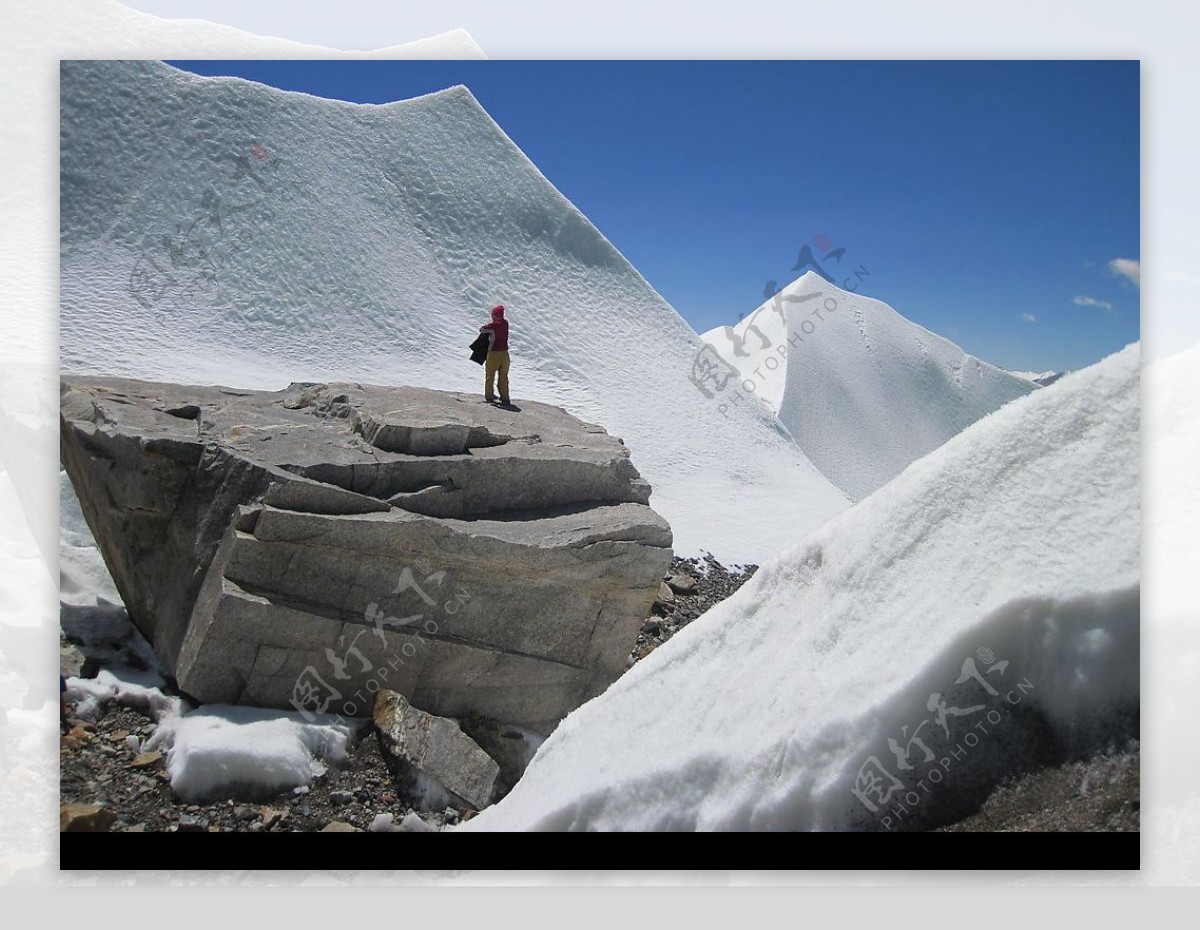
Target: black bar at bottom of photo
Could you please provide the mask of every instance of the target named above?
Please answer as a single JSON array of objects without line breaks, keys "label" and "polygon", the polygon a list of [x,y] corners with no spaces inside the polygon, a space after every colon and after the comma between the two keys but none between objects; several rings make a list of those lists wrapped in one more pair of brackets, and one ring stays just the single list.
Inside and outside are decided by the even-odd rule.
[{"label": "black bar at bottom of photo", "polygon": [[[434,866],[443,854],[443,864],[459,869],[519,858],[528,870],[554,869],[569,851],[616,853],[622,868],[655,872],[693,867],[706,870],[731,865],[750,870],[778,870],[790,857],[796,866],[841,871],[877,870],[900,871],[919,881],[923,873],[982,870],[1021,873],[1049,870],[1057,872],[1135,870],[1140,868],[1140,833],[1025,833],[798,833],[763,844],[764,835],[751,833],[602,833],[548,838],[541,854],[535,837],[522,837],[520,857],[513,857],[513,834],[485,833],[440,840],[432,836],[401,838],[387,833],[350,838],[318,832],[294,833],[212,833],[181,836],[173,833],[60,834],[60,870],[93,873],[104,862],[121,862],[121,872],[162,869],[182,849],[220,850],[221,873],[239,869],[338,871],[314,865],[329,863],[329,849],[411,852],[419,848],[424,866]],[[342,863],[391,860],[357,856],[337,857]]]}]

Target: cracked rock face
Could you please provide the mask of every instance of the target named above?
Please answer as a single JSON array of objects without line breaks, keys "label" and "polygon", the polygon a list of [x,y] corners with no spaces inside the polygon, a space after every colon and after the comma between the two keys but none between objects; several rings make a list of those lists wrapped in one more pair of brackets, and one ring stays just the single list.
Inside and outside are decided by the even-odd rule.
[{"label": "cracked rock face", "polygon": [[61,384],[62,460],[130,616],[187,693],[200,700],[366,716],[379,689],[397,690],[423,711],[454,717],[480,714],[546,734],[571,710],[616,680],[670,563],[671,529],[648,505],[650,491],[618,439],[551,406],[522,402],[519,410],[493,407],[472,396],[414,388],[340,384],[295,384],[283,392],[262,392],[68,376]]}]

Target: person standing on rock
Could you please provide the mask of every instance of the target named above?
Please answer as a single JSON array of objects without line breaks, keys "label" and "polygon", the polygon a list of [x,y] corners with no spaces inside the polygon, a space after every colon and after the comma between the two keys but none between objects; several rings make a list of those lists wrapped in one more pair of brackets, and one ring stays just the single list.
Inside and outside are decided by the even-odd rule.
[{"label": "person standing on rock", "polygon": [[496,396],[493,382],[497,382],[500,403],[506,405],[510,403],[509,381],[508,377],[510,365],[508,346],[509,323],[504,317],[505,308],[500,304],[491,309],[491,322],[481,326],[479,330],[490,334],[491,340],[485,363],[485,400],[490,403],[495,401]]}]

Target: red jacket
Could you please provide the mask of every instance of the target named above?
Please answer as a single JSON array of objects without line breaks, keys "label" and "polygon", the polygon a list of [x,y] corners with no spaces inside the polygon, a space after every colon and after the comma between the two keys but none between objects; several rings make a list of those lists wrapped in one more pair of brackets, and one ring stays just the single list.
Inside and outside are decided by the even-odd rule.
[{"label": "red jacket", "polygon": [[508,342],[509,324],[507,320],[499,319],[487,324],[481,326],[479,330],[491,332],[492,336],[490,351],[508,351]]}]

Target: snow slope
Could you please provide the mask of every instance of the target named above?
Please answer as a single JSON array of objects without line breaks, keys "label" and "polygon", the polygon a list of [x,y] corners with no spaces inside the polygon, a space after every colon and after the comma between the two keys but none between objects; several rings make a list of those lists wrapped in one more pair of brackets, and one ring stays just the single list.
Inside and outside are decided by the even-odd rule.
[{"label": "snow slope", "polygon": [[[35,3],[6,3],[4,10],[4,28],[0,30],[0,60],[7,65],[0,91],[0,156],[5,184],[2,192],[5,221],[0,229],[0,365],[9,360],[56,362],[58,203],[54,193],[58,185],[58,71],[60,59],[134,59],[156,57],[171,60],[243,59],[376,58],[393,59],[456,58],[481,59],[487,56],[462,28],[413,42],[399,43],[383,29],[379,39],[390,44],[370,51],[340,50],[250,33],[223,24],[197,19],[168,19],[138,11],[113,0],[39,0]],[[44,76],[44,80],[30,81],[32,73]]]},{"label": "snow slope", "polygon": [[765,408],[725,411],[690,380],[702,341],[601,234],[548,182],[462,86],[410,101],[372,107],[324,100],[233,79],[197,78],[159,63],[75,62],[62,68],[62,154],[61,356],[63,370],[277,389],[292,380],[348,379],[475,391],[483,379],[465,349],[493,302],[507,305],[512,328],[514,397],[553,402],[623,438],[655,492],[651,504],[671,522],[680,552],[708,549],[724,560],[753,561],[772,554],[848,506],[845,496],[818,472]]},{"label": "snow slope", "polygon": [[740,375],[726,392],[729,404],[748,405],[757,396],[778,416],[813,463],[853,500],[860,500],[904,469],[909,463],[931,451],[982,416],[1035,389],[1030,383],[966,354],[961,348],[901,316],[886,303],[841,289],[809,270],[734,327],[717,327],[702,336]]},{"label": "snow slope", "polygon": [[959,816],[1005,773],[1040,760],[1086,752],[1137,732],[1139,668],[1139,353],[1135,345],[977,422],[871,496],[759,570],[750,582],[633,668],[606,692],[571,714],[544,744],[510,796],[469,823],[468,829],[903,829]]}]

